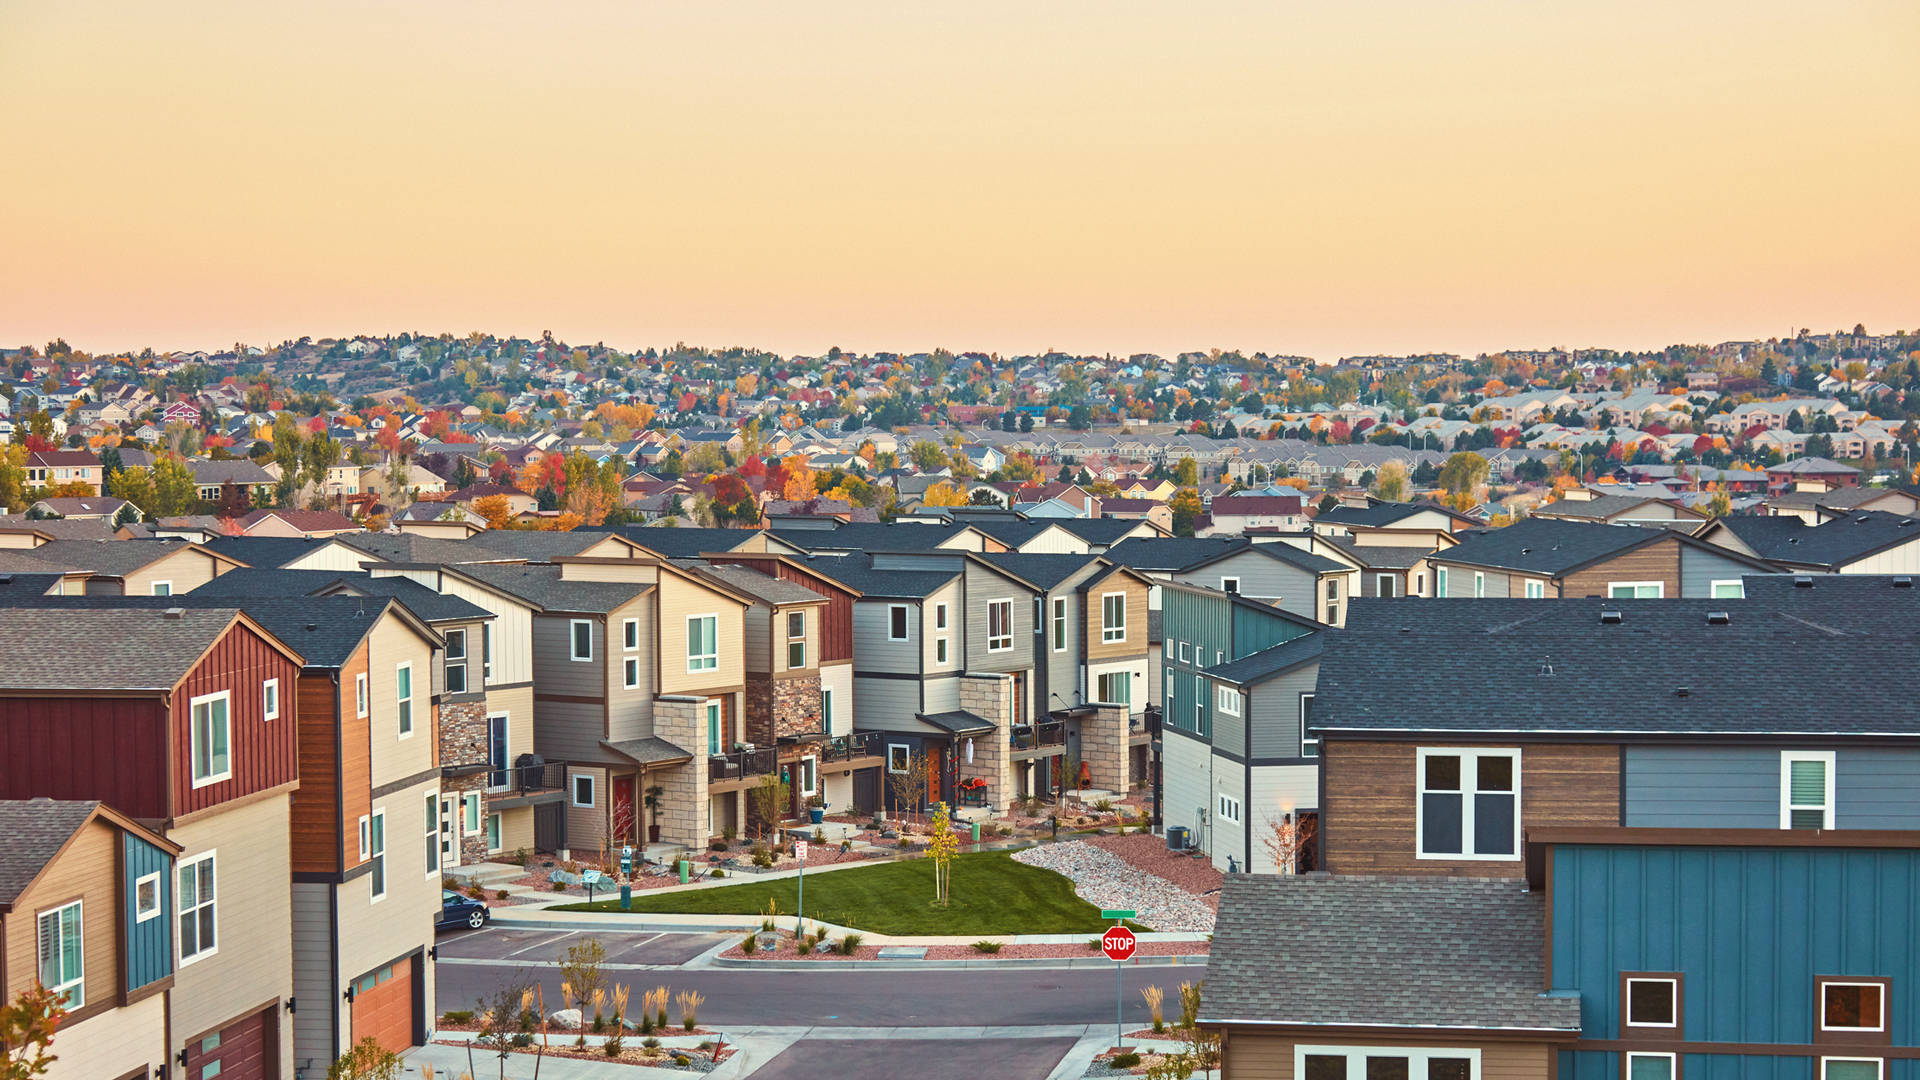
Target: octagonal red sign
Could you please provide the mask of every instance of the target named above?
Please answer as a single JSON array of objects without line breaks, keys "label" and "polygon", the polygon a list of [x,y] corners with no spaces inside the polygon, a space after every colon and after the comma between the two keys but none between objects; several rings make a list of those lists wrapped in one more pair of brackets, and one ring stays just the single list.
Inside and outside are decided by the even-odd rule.
[{"label": "octagonal red sign", "polygon": [[1107,958],[1116,961],[1124,961],[1130,958],[1136,950],[1137,940],[1134,932],[1123,926],[1117,926],[1106,930],[1101,939],[1102,951]]}]

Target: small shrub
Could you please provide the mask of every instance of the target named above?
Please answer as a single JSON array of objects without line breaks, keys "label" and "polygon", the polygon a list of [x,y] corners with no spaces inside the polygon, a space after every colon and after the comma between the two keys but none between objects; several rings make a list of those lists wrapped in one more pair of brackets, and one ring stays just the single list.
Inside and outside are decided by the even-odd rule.
[{"label": "small shrub", "polygon": [[474,1018],[474,1012],[470,1010],[450,1010],[442,1014],[443,1022],[449,1024],[463,1024],[471,1022]]},{"label": "small shrub", "polygon": [[972,947],[978,952],[988,954],[996,954],[1000,952],[1004,943],[993,941],[981,940],[972,943]]},{"label": "small shrub", "polygon": [[840,850],[844,853],[850,851],[852,844],[852,839],[843,839],[840,844]]},{"label": "small shrub", "polygon": [[613,1058],[619,1057],[623,1051],[622,1038],[616,1035],[607,1039],[604,1044],[603,1049],[606,1057]]},{"label": "small shrub", "polygon": [[799,955],[805,956],[812,954],[814,947],[814,941],[804,935],[796,939],[796,949]]},{"label": "small shrub", "polygon": [[504,889],[496,891],[494,899],[504,901],[510,898],[509,892]]},{"label": "small shrub", "polygon": [[1100,951],[1103,947],[1101,937],[1090,938],[1086,943],[1087,947],[1090,951]]},{"label": "small shrub", "polygon": [[824,845],[826,842],[826,836],[823,828],[817,826],[813,834],[813,843]]},{"label": "small shrub", "polygon": [[517,1048],[530,1048],[533,1044],[533,1037],[531,1033],[522,1032],[513,1035],[510,1041],[511,1045]]},{"label": "small shrub", "polygon": [[683,1054],[677,1054],[673,1060],[675,1065],[684,1068],[691,1066],[691,1059],[687,1056]]},{"label": "small shrub", "polygon": [[1109,1066],[1116,1069],[1129,1069],[1140,1064],[1141,1058],[1138,1053],[1126,1052],[1115,1056],[1108,1062]]},{"label": "small shrub", "polygon": [[457,878],[450,875],[444,875],[442,882],[442,888],[449,891],[459,891],[461,886]]},{"label": "small shrub", "polygon": [[702,1051],[711,1051],[713,1048],[713,1041],[707,1038],[697,1045],[696,1049]]},{"label": "small shrub", "polygon": [[662,1045],[660,1039],[652,1036],[649,1036],[642,1041],[642,1047],[648,1049],[657,1049]]},{"label": "small shrub", "polygon": [[551,880],[550,885],[551,891],[558,893],[563,893],[567,890],[567,886],[564,881],[556,880]]},{"label": "small shrub", "polygon": [[774,854],[770,850],[757,846],[752,851],[752,863],[756,868],[769,869],[774,865]]},{"label": "small shrub", "polygon": [[716,868],[711,871],[711,877],[718,879],[726,876],[725,871],[717,868]]},{"label": "small shrub", "polygon": [[710,844],[709,850],[713,852],[725,852],[729,850],[729,843],[722,841]]},{"label": "small shrub", "polygon": [[1110,798],[1101,798],[1094,803],[1094,809],[1101,813],[1109,813],[1114,811],[1114,805]]},{"label": "small shrub", "polygon": [[485,899],[486,891],[482,885],[476,882],[468,887],[466,891],[467,895],[475,899]]},{"label": "small shrub", "polygon": [[840,939],[838,948],[841,955],[855,956],[863,940],[863,934],[849,932]]},{"label": "small shrub", "polygon": [[726,842],[730,843],[736,839],[738,834],[735,826],[731,825],[723,827],[722,834],[723,838]]},{"label": "small shrub", "polygon": [[526,848],[517,848],[514,857],[514,863],[523,867],[527,866],[530,861]]},{"label": "small shrub", "polygon": [[741,946],[743,953],[749,956],[753,955],[756,951],[758,947],[758,942],[757,935],[750,934],[742,941]]}]

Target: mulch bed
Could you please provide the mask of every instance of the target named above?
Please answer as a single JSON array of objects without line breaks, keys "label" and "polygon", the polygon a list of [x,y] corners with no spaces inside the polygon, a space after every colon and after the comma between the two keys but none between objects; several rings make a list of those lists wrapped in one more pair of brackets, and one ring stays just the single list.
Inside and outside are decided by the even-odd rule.
[{"label": "mulch bed", "polygon": [[[442,1016],[435,1030],[457,1032],[477,1032],[482,1028],[479,1020],[449,1021]],[[692,1032],[678,1026],[673,1026],[670,1030],[653,1032],[663,1038],[689,1036],[712,1037],[718,1035],[716,1031],[697,1026]],[[555,1038],[575,1036],[580,1033],[549,1025],[549,1035]],[[630,1028],[627,1037],[633,1041],[646,1037]],[[597,1036],[589,1030],[586,1034],[590,1039],[612,1034],[610,1030]]]},{"label": "mulch bed", "polygon": [[[1004,944],[998,953],[984,953],[967,944],[927,946],[926,960],[1009,959],[1050,959],[1098,956],[1098,951],[1083,944]],[[728,959],[764,960],[806,960],[823,962],[878,959],[881,946],[863,944],[850,956],[817,948],[808,955],[800,956],[793,944],[791,931],[780,931],[781,943],[776,950],[758,949],[750,955],[737,943],[719,955]],[[1137,948],[1137,955],[1206,955],[1210,950],[1210,943],[1205,941],[1141,941]],[[829,943],[838,940],[830,936]]]},{"label": "mulch bed", "polygon": [[[639,1045],[640,1036],[627,1037],[619,1056],[609,1056],[597,1045],[584,1050],[571,1046],[547,1046],[544,1055],[625,1065],[705,1072],[724,1064],[736,1051],[731,1044],[720,1049],[717,1063],[712,1050],[659,1048],[652,1057]],[[453,1040],[436,1040],[440,1045],[472,1046],[476,1063],[497,1056],[496,1049]],[[509,1051],[517,1055],[534,1056],[539,1053],[536,1047],[515,1048]],[[694,1063],[689,1067],[683,1068],[674,1064],[675,1054],[686,1055]],[[590,1044],[594,1037],[589,1035]]]}]

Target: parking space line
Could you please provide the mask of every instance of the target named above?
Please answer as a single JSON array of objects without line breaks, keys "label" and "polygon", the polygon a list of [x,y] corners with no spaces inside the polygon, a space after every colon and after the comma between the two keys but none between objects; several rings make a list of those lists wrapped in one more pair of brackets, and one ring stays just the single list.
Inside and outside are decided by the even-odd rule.
[{"label": "parking space line", "polygon": [[577,931],[564,932],[550,939],[539,941],[507,954],[503,958],[509,958],[542,946],[555,943],[567,937],[576,935]]}]

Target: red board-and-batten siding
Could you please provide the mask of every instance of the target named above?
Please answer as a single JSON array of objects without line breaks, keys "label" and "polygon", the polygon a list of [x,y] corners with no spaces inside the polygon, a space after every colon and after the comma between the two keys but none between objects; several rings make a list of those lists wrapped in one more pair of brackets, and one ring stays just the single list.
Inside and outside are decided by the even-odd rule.
[{"label": "red board-and-batten siding", "polygon": [[725,553],[710,560],[717,565],[734,564],[747,565],[778,578],[800,585],[828,598],[821,619],[821,662],[826,663],[853,659],[852,615],[854,595],[835,587],[829,582],[771,557],[749,553]]},{"label": "red board-and-batten siding", "polygon": [[[71,697],[0,697],[0,798],[100,799],[134,818],[170,820],[297,779],[296,684],[300,669],[247,625],[235,623],[198,662],[165,704],[160,697],[106,697],[77,692]],[[191,699],[225,690],[231,693],[229,747],[232,777],[195,790],[191,778]],[[280,717],[264,721],[263,682],[280,679]]]}]

